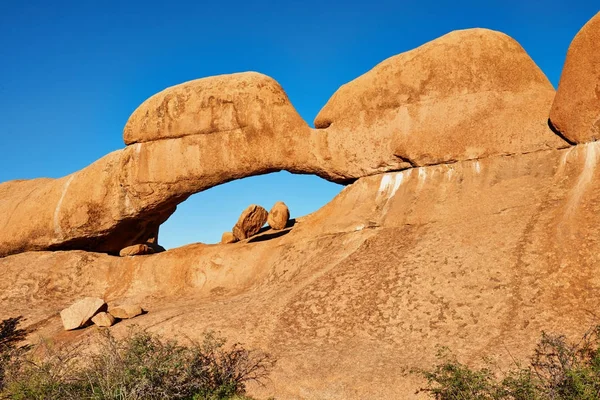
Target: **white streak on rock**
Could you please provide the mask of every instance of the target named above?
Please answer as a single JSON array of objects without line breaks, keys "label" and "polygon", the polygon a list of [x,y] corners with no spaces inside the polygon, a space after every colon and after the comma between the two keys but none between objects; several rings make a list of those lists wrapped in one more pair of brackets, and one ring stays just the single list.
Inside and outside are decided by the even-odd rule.
[{"label": "white streak on rock", "polygon": [[125,210],[127,214],[129,214],[131,210],[131,200],[129,196],[129,193],[126,193],[125,196]]},{"label": "white streak on rock", "polygon": [[400,172],[396,174],[393,187],[388,199],[394,196],[401,185],[403,181],[404,177],[404,176],[403,172]]},{"label": "white streak on rock", "polygon": [[584,194],[593,178],[598,159],[598,146],[600,146],[600,142],[592,142],[585,144],[585,159],[583,169],[573,189],[567,204],[567,216],[573,213],[579,204],[582,196]]},{"label": "white streak on rock", "polygon": [[565,150],[564,150],[562,155],[561,156],[559,165],[556,174],[558,175],[562,175],[564,171],[564,169],[569,159],[572,152],[576,147],[571,147]]},{"label": "white streak on rock", "polygon": [[390,187],[391,187],[393,179],[392,178],[392,174],[384,174],[381,179],[379,189],[376,198],[376,202],[379,203],[384,197],[386,201],[389,196]]},{"label": "white streak on rock", "polygon": [[67,192],[69,186],[74,178],[74,175],[72,175],[65,184],[60,198],[55,209],[54,216],[54,228],[55,232],[61,239],[64,237],[64,233],[60,224],[60,211],[62,203]]}]

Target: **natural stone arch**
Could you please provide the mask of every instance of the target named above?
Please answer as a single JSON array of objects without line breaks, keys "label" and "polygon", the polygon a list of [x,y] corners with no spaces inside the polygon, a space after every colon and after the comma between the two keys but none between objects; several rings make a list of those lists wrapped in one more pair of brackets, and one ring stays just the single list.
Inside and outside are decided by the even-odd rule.
[{"label": "natural stone arch", "polygon": [[147,240],[175,209],[176,205],[192,194],[235,179],[282,170],[303,174],[313,174],[335,182],[346,183],[361,177],[419,166],[569,146],[547,127],[548,112],[555,92],[548,80],[518,43],[502,33],[481,29],[453,32],[411,51],[388,59],[364,75],[341,87],[320,112],[312,130],[299,116],[279,84],[267,76],[252,72],[199,79],[169,88],[148,99],[132,115],[123,132],[127,148],[112,153],[80,171],[63,178],[8,182],[0,186],[0,218],[0,256],[31,250],[54,249],[79,249],[115,253],[125,246]]}]

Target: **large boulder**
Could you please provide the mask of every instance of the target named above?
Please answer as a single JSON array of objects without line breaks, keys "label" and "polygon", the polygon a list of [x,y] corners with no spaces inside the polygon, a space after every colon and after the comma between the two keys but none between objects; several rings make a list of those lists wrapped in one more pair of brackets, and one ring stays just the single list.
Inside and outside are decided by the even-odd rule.
[{"label": "large boulder", "polygon": [[557,91],[550,114],[550,120],[555,129],[569,140],[575,143],[583,143],[600,139],[600,13],[598,13],[580,30],[573,40],[569,48]]},{"label": "large boulder", "polygon": [[450,33],[413,50],[387,59],[368,72],[343,86],[334,94],[315,119],[315,127],[326,129],[331,146],[343,149],[332,168],[336,171],[347,170],[349,159],[365,168],[378,163],[391,163],[396,159],[404,160],[414,166],[419,166],[564,147],[569,145],[550,130],[547,123],[549,109],[554,96],[554,90],[547,78],[518,43],[505,34],[485,29],[469,29]]},{"label": "large boulder", "polygon": [[258,233],[267,221],[268,213],[263,207],[256,205],[249,205],[241,214],[238,220],[232,230],[235,239],[240,240],[246,239]]},{"label": "large boulder", "polygon": [[279,201],[274,204],[268,215],[267,222],[270,227],[275,230],[279,230],[284,229],[287,225],[290,215],[289,209],[285,203],[281,201]]},{"label": "large boulder", "polygon": [[87,326],[93,317],[98,313],[106,310],[107,306],[103,299],[91,297],[86,297],[76,302],[69,307],[61,311],[60,315],[64,329],[67,330],[71,330]]}]

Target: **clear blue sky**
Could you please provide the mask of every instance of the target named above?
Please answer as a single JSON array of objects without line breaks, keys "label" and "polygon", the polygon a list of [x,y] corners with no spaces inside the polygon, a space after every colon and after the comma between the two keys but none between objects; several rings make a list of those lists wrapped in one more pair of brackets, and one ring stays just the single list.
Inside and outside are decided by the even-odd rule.
[{"label": "clear blue sky", "polygon": [[[600,8],[598,1],[555,0],[395,1],[222,1],[39,1],[1,0],[0,8],[0,181],[39,177],[60,177],[82,168],[109,152],[123,147],[122,129],[130,113],[148,97],[166,87],[196,78],[218,74],[252,70],[270,75],[280,82],[301,115],[311,124],[318,111],[339,86],[365,72],[387,57],[409,50],[455,29],[482,27],[503,31],[518,40],[556,86],[568,45],[575,34]],[[194,242],[216,242],[224,230],[229,230],[244,207],[254,202],[270,208],[276,200],[286,201],[295,217],[318,209],[340,191],[340,186],[311,177],[278,173],[234,182],[194,195],[162,227],[160,241],[166,248]]]}]

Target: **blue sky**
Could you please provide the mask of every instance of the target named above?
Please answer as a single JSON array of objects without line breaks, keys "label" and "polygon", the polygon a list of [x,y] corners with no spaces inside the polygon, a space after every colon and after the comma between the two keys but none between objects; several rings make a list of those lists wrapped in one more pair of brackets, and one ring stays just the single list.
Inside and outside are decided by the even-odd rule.
[{"label": "blue sky", "polygon": [[[482,27],[503,31],[518,40],[556,87],[568,45],[575,34],[600,8],[597,1],[520,0],[454,1],[264,1],[111,1],[32,1],[2,0],[0,6],[0,181],[40,177],[60,177],[82,168],[109,152],[123,147],[122,129],[130,113],[149,96],[169,86],[204,76],[252,70],[272,76],[282,84],[299,113],[311,124],[318,111],[339,86],[365,72],[387,57],[409,50],[455,29]],[[277,199],[287,202],[294,217],[317,209],[338,193],[341,187],[310,176],[296,176],[283,172],[229,183],[195,195],[186,201],[161,229],[160,242],[167,247],[196,242],[217,242],[223,230],[229,230],[242,210],[252,202],[270,208]]]}]

